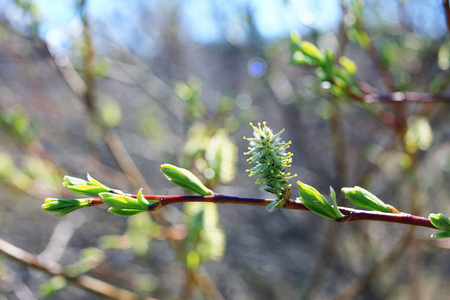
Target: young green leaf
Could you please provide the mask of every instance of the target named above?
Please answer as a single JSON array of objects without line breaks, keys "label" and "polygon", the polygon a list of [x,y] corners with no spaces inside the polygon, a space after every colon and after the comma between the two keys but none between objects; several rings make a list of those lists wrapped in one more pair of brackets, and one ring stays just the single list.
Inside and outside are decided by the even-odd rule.
[{"label": "young green leaf", "polygon": [[333,188],[330,185],[330,194],[332,198],[333,202],[333,208],[335,212],[336,216],[341,217],[345,216],[340,212],[340,211],[337,205],[337,201],[336,194]]},{"label": "young green leaf", "polygon": [[[147,210],[150,204],[150,202],[146,199],[143,197],[142,192],[143,189],[141,188],[138,192],[137,197],[136,199],[139,204],[143,210],[144,209]],[[158,202],[156,201],[151,201],[154,202]]]},{"label": "young green leaf", "polygon": [[271,203],[266,206],[267,209],[270,213],[280,202],[280,200],[277,200]]},{"label": "young green leaf", "polygon": [[313,44],[309,42],[305,41],[303,41],[299,46],[299,50],[305,54],[305,55],[311,59],[316,66],[322,66],[325,62],[325,57],[323,53]]},{"label": "young green leaf", "polygon": [[300,201],[309,209],[313,212],[322,216],[335,220],[341,217],[341,215],[336,213],[333,208],[323,195],[322,195],[313,187],[298,181],[297,184],[298,184],[299,192],[301,196]]},{"label": "young green leaf", "polygon": [[[97,197],[99,193],[112,191],[112,189],[102,184],[98,181],[93,178],[88,174],[87,176],[89,181],[88,181],[74,177],[68,176],[64,176],[63,180],[63,184],[66,188],[75,193],[80,195],[85,196]],[[119,194],[123,194],[123,192],[116,190],[114,190],[115,193]]]},{"label": "young green leaf", "polygon": [[431,213],[429,216],[429,218],[431,222],[435,227],[444,231],[450,231],[450,219],[449,217],[445,215],[440,213],[436,214],[435,213]]},{"label": "young green leaf", "polygon": [[450,238],[450,231],[445,231],[435,234],[431,235],[432,238]]},{"label": "young green leaf", "polygon": [[107,187],[95,179],[88,173],[87,172],[87,177],[90,183],[93,185],[104,188],[108,188]]},{"label": "young green leaf", "polygon": [[44,282],[39,286],[39,291],[41,295],[45,297],[45,298],[58,291],[62,289],[67,286],[67,281],[65,277],[63,276],[56,276],[51,278],[51,279]]},{"label": "young green leaf", "polygon": [[143,212],[143,210],[137,209],[129,209],[125,208],[123,209],[111,207],[107,210],[110,212],[123,216],[130,216],[135,215],[139,213]]},{"label": "young green leaf", "polygon": [[344,56],[341,56],[339,59],[339,63],[345,68],[350,75],[356,75],[357,70],[357,66],[355,62],[352,60]]},{"label": "young green leaf", "polygon": [[352,188],[348,187],[345,187],[341,189],[347,198],[355,205],[368,209],[382,212],[391,213],[392,211],[387,204],[386,204],[372,193],[358,186]]},{"label": "young green leaf", "polygon": [[47,198],[41,208],[46,211],[50,212],[57,213],[57,217],[63,216],[76,210],[90,205],[89,199],[71,199],[51,198]]},{"label": "young green leaf", "polygon": [[140,204],[137,199],[130,197],[122,195],[119,195],[111,193],[100,193],[99,195],[102,199],[103,203],[111,207],[118,209],[135,209],[143,211],[148,209],[142,208]]},{"label": "young green leaf", "polygon": [[326,50],[325,53],[325,62],[322,67],[326,77],[325,76],[325,80],[329,81],[333,79],[334,75],[334,70],[333,72],[334,64],[334,54],[328,50]]},{"label": "young green leaf", "polygon": [[292,31],[289,36],[291,45],[292,46],[300,44],[302,41],[302,39],[298,32]]},{"label": "young green leaf", "polygon": [[103,203],[111,207],[110,208],[109,211],[123,216],[128,216],[136,214],[142,212],[150,210],[156,210],[161,207],[152,207],[154,204],[159,202],[159,200],[146,200],[142,194],[142,187],[136,196],[136,198],[124,195],[107,192],[100,193],[99,195],[102,199]]},{"label": "young green leaf", "polygon": [[168,164],[162,164],[161,167],[161,171],[169,180],[183,188],[189,190],[202,196],[212,195],[215,193],[203,185],[203,184],[193,173],[186,169],[178,167]]}]

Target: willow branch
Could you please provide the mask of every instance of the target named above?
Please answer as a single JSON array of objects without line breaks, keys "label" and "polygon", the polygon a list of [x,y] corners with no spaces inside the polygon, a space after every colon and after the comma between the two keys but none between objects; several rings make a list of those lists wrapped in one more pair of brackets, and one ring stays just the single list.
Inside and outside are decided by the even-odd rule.
[{"label": "willow branch", "polygon": [[[158,200],[159,202],[150,206],[148,210],[153,211],[167,205],[191,202],[207,202],[219,204],[231,204],[242,205],[265,206],[277,200],[273,199],[251,198],[214,194],[210,196],[191,196],[175,195],[171,196],[167,195],[147,195],[143,196],[148,200]],[[338,207],[345,217],[335,220],[340,223],[345,223],[355,221],[362,221],[366,220],[405,224],[415,226],[427,227],[430,228],[437,229],[428,218],[404,213],[386,213],[354,209],[346,207]],[[291,199],[281,208],[286,209],[309,211],[309,210],[303,203]],[[91,198],[90,200],[91,206],[103,204],[102,199],[98,198]],[[127,195],[135,198],[136,198],[136,195]]]}]

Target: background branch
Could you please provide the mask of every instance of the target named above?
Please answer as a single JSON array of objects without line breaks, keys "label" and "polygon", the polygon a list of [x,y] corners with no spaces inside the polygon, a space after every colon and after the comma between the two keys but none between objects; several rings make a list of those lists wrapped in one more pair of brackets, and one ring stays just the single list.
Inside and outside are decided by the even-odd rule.
[{"label": "background branch", "polygon": [[[56,263],[48,264],[37,256],[28,252],[9,243],[2,239],[0,239],[0,252],[12,259],[20,263],[41,271],[52,276],[63,276],[70,283],[90,292],[106,298],[123,300],[142,299],[139,295],[128,290],[122,289],[100,280],[86,275],[81,275],[72,277],[65,274],[64,267]],[[154,298],[146,297],[145,300],[155,300]]]}]

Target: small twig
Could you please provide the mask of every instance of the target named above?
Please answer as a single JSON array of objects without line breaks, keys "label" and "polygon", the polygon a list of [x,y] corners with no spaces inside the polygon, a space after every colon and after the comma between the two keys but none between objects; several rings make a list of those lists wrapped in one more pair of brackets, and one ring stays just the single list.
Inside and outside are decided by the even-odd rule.
[{"label": "small twig", "polygon": [[[129,300],[134,299],[142,299],[139,295],[128,290],[122,289],[105,282],[89,276],[87,275],[81,275],[72,277],[65,274],[64,267],[56,263],[47,263],[35,255],[13,245],[0,238],[0,252],[18,262],[46,273],[52,276],[64,276],[68,282],[100,296],[112,299],[125,299]],[[156,300],[153,298],[147,297],[146,300]]]}]

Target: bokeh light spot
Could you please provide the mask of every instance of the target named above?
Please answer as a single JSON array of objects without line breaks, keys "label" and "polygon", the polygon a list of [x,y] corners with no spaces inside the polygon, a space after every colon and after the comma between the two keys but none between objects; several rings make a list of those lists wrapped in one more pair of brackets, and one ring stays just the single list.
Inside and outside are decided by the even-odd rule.
[{"label": "bokeh light spot", "polygon": [[247,66],[249,75],[255,78],[259,78],[263,76],[265,74],[267,65],[264,59],[257,57],[250,60]]},{"label": "bokeh light spot", "polygon": [[252,98],[247,94],[241,94],[236,97],[236,104],[240,109],[244,110],[249,109],[252,103]]}]

